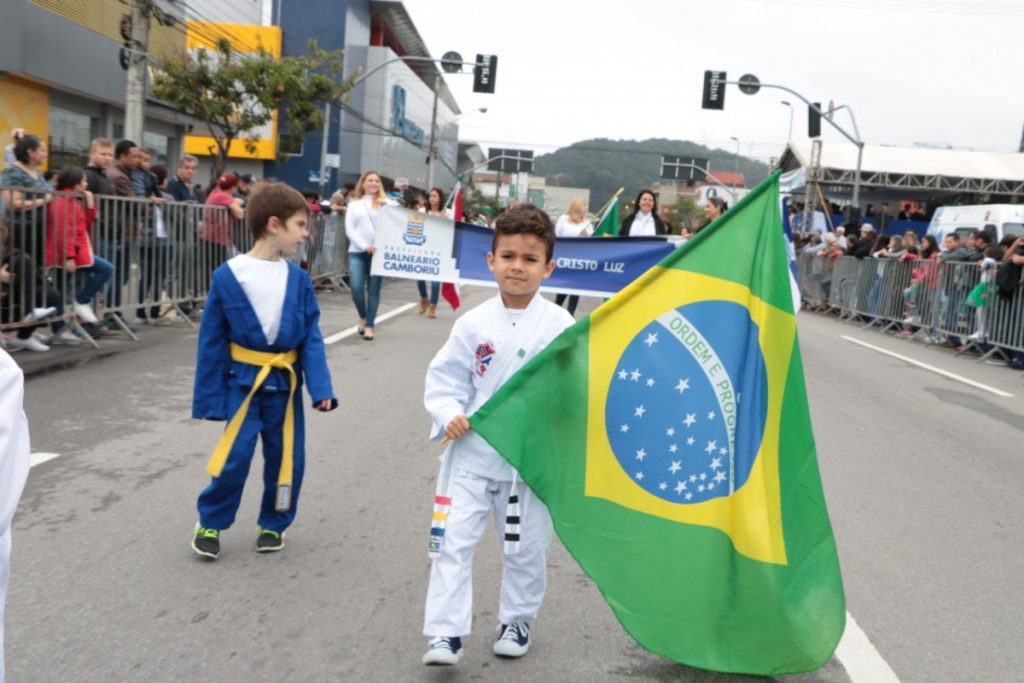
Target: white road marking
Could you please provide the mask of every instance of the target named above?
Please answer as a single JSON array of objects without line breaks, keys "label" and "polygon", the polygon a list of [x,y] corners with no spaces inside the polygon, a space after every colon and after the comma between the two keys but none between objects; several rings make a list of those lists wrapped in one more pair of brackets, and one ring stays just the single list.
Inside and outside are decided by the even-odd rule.
[{"label": "white road marking", "polygon": [[30,467],[34,467],[59,457],[60,453],[44,452],[32,452],[30,458]]},{"label": "white road marking", "polygon": [[[357,334],[358,326],[354,326],[334,334],[324,339],[325,345],[330,345],[350,336]],[[407,303],[387,313],[376,318],[376,322],[381,322],[401,314],[415,307],[418,304],[412,303]]]},{"label": "white road marking", "polygon": [[902,355],[879,347],[845,335],[840,335],[842,339],[897,359],[920,368],[927,370],[953,380],[999,396],[1009,398],[1015,396],[1012,394],[935,367]]},{"label": "white road marking", "polygon": [[899,679],[870,641],[865,633],[857,624],[851,614],[846,612],[846,628],[838,646],[835,655],[842,664],[852,683],[899,683]]}]

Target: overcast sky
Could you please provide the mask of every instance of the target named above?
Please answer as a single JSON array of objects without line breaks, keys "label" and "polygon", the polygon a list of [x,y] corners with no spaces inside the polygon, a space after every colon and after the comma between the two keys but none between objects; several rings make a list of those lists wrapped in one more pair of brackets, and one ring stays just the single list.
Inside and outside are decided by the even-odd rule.
[{"label": "overcast sky", "polygon": [[[499,56],[495,95],[473,94],[471,75],[446,77],[465,116],[460,120],[461,140],[478,140],[484,148],[509,146],[546,151],[588,138],[641,139],[656,137],[686,139],[735,152],[738,137],[742,154],[766,160],[779,154],[787,139],[791,112],[781,101],[794,102],[793,138],[806,138],[807,108],[784,92],[766,89],[751,97],[728,85],[724,111],[703,111],[699,106],[704,69],[726,70],[731,80],[752,72],[763,82],[788,86],[809,99],[852,106],[864,141],[870,144],[937,143],[982,150],[1017,151],[1024,121],[1024,0],[718,0],[709,3],[674,0],[405,0],[405,5],[433,55],[455,50],[470,62],[478,52]],[[835,133],[825,132],[824,139],[842,139]]]}]

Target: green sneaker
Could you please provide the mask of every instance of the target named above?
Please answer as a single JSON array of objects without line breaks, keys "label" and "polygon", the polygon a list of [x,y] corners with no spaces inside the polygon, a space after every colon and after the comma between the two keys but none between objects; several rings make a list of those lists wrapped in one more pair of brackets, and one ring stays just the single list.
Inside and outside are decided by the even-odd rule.
[{"label": "green sneaker", "polygon": [[220,553],[219,531],[202,527],[197,523],[193,540],[191,546],[195,553],[201,556],[214,560],[218,558]]},{"label": "green sneaker", "polygon": [[281,551],[284,547],[284,532],[279,533],[268,529],[259,528],[259,533],[256,545],[258,552],[265,553]]}]

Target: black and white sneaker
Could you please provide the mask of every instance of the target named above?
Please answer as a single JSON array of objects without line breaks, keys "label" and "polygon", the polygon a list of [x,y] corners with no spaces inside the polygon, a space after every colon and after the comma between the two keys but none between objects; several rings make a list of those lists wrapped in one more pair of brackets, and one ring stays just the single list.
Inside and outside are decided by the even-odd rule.
[{"label": "black and white sneaker", "polygon": [[460,660],[463,650],[460,637],[438,637],[429,641],[427,650],[423,656],[422,661],[424,665],[455,665]]},{"label": "black and white sneaker", "polygon": [[201,556],[214,560],[218,558],[220,553],[219,531],[202,527],[197,523],[191,546],[194,552]]},{"label": "black and white sneaker", "polygon": [[260,528],[256,546],[258,552],[265,553],[281,551],[284,547],[284,532],[279,533],[271,530]]},{"label": "black and white sneaker", "polygon": [[526,622],[516,620],[507,625],[502,623],[499,627],[498,636],[493,647],[494,653],[499,656],[515,658],[523,656],[528,652],[530,645],[530,627]]}]

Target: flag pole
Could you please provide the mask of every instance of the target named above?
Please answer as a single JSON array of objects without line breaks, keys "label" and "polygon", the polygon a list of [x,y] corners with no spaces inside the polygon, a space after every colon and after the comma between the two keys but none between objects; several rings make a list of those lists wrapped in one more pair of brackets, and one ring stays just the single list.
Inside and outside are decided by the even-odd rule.
[{"label": "flag pole", "polygon": [[604,217],[604,215],[614,200],[618,198],[620,194],[624,192],[625,187],[620,187],[605,203],[601,208],[595,215],[599,217],[597,223],[598,225]]}]

